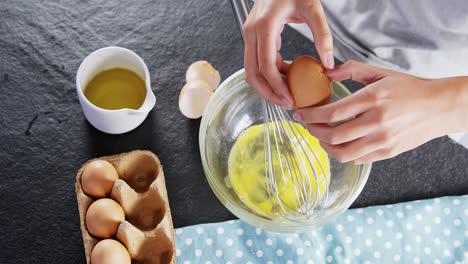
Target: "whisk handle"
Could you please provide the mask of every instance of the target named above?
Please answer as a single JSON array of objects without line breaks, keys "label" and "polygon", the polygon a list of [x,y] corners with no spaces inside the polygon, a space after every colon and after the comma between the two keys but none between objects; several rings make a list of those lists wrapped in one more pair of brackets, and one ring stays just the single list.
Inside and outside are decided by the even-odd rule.
[{"label": "whisk handle", "polygon": [[246,20],[250,11],[250,7],[248,3],[248,0],[230,0],[231,5],[237,22],[243,39],[244,39],[244,36],[243,27]]}]

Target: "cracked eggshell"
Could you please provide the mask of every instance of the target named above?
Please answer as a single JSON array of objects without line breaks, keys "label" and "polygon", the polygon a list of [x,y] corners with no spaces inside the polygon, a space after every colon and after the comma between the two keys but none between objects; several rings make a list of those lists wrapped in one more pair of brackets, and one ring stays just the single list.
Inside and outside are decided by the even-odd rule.
[{"label": "cracked eggshell", "polygon": [[198,80],[202,80],[206,82],[213,92],[217,88],[220,82],[220,75],[218,71],[216,71],[214,67],[207,61],[202,60],[193,63],[189,66],[186,72],[186,82],[188,83],[192,81]]},{"label": "cracked eggshell", "polygon": [[300,56],[294,60],[288,68],[287,77],[287,84],[294,99],[296,108],[300,108],[323,105],[331,102],[332,96],[332,85],[331,81],[325,73],[322,64],[316,59],[310,56]]},{"label": "cracked eggshell", "polygon": [[179,98],[179,108],[182,114],[188,118],[196,119],[201,117],[206,107],[213,92],[205,81],[200,80],[196,80],[187,83],[183,88],[180,93]]}]

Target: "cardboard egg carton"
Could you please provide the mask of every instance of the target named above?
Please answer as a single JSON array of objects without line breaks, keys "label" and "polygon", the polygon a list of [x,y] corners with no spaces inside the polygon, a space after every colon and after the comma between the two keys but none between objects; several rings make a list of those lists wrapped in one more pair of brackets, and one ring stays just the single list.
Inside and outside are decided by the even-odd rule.
[{"label": "cardboard egg carton", "polygon": [[[112,156],[102,157],[97,159],[109,161],[116,169],[120,177],[114,184],[110,197],[118,202],[122,207],[125,214],[125,221],[120,224],[115,239],[123,243],[129,252],[133,264],[147,263],[166,264],[174,264],[176,260],[176,245],[173,225],[169,206],[162,165],[156,155],[149,151],[136,151]],[[86,228],[85,218],[88,207],[96,200],[84,193],[81,184],[81,177],[84,167],[93,160],[89,160],[78,172],[76,180],[76,191],[83,239],[87,264],[90,260],[92,250],[99,240],[91,235]]]}]

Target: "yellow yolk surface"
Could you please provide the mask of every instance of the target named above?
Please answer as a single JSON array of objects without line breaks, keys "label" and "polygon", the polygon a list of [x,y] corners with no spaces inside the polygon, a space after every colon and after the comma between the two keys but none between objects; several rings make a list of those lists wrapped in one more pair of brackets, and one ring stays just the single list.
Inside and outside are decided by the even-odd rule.
[{"label": "yellow yolk surface", "polygon": [[[276,219],[279,217],[269,197],[267,186],[267,182],[265,168],[265,162],[269,163],[265,156],[264,131],[266,127],[263,123],[249,127],[241,134],[231,149],[228,161],[228,176],[233,189],[242,202],[255,213],[269,218]],[[295,157],[298,161],[303,160],[302,164],[306,166],[293,167],[292,172],[300,173],[304,180],[295,183],[286,166],[286,153],[283,145],[279,143],[279,156],[275,145],[273,127],[271,123],[269,125],[269,132],[270,136],[274,179],[278,188],[279,197],[290,207],[297,210],[300,204],[294,186],[302,183],[311,188],[308,188],[311,201],[321,196],[316,197],[317,191],[317,181],[319,184],[319,195],[325,195],[330,173],[329,162],[327,154],[321,147],[318,140],[314,137],[301,125],[291,122],[283,121],[286,128],[290,125],[294,126],[296,133],[300,132],[310,147],[310,150],[304,142],[292,142],[292,144],[301,154]],[[307,156],[309,157],[317,174],[317,179],[314,175],[313,169],[308,161]],[[301,145],[305,147],[305,151],[302,150]],[[277,208],[277,203],[274,202]]]}]

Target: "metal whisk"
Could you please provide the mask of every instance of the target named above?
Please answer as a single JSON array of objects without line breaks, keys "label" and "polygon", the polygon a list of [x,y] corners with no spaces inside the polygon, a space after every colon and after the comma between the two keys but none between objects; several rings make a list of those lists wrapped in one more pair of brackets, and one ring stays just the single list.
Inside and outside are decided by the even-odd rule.
[{"label": "metal whisk", "polygon": [[[323,206],[328,196],[327,170],[325,171],[322,165],[299,128],[301,125],[293,121],[286,110],[276,105],[272,105],[263,99],[264,127],[265,125],[264,136],[265,168],[266,183],[269,197],[273,207],[280,216],[289,221],[296,222],[310,222]],[[279,190],[278,183],[294,189],[295,198],[287,200],[281,196],[281,191]],[[273,167],[279,165],[279,171]]]},{"label": "metal whisk", "polygon": [[[328,196],[328,172],[324,168],[299,129],[300,124],[293,121],[286,110],[276,105],[271,104],[262,99],[265,129],[264,134],[265,168],[266,183],[269,197],[273,207],[279,215],[288,221],[295,222],[311,222],[323,206]],[[243,26],[250,10],[246,0],[230,0],[231,4],[243,38]],[[294,189],[295,196],[291,201],[290,197],[282,197],[279,184],[286,185]],[[321,185],[326,187],[321,189]]]}]

